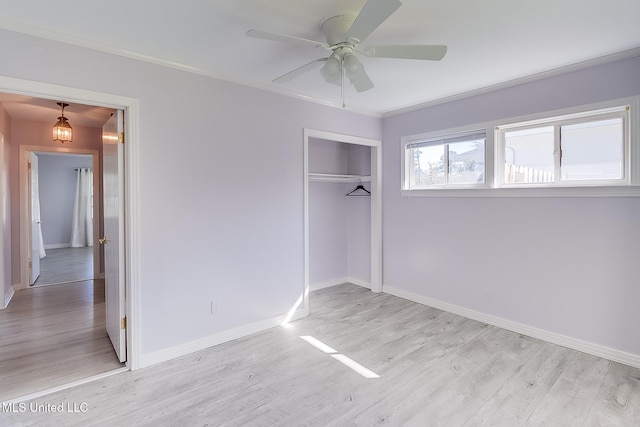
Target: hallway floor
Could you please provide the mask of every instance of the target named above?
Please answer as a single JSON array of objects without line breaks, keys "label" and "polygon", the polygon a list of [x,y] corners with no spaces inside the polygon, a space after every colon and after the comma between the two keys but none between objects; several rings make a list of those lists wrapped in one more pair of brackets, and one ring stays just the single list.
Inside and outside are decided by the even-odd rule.
[{"label": "hallway floor", "polygon": [[119,368],[123,366],[118,360],[106,332],[105,317],[104,280],[89,280],[53,286],[43,286],[17,291],[7,309],[0,311],[0,385],[0,402],[83,379]]}]

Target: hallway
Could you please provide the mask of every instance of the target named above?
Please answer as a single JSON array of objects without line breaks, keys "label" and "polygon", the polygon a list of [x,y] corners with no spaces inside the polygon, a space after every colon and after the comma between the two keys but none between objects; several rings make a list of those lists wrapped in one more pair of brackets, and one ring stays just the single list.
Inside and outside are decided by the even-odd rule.
[{"label": "hallway", "polygon": [[16,292],[8,308],[0,312],[0,385],[0,402],[83,379],[122,367],[116,356],[105,329],[104,280],[88,280],[54,286],[34,287]]},{"label": "hallway", "polygon": [[45,257],[40,259],[40,274],[35,283],[31,286],[42,286],[80,281],[94,279],[93,256],[93,247],[70,248],[65,248],[47,249]]}]

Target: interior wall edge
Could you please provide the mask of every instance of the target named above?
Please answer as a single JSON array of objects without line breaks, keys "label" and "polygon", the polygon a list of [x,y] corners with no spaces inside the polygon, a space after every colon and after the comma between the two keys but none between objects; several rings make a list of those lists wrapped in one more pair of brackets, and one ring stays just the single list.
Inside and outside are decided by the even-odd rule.
[{"label": "interior wall edge", "polygon": [[310,291],[313,291],[327,288],[340,285],[345,283],[349,283],[365,288],[370,289],[372,288],[372,284],[368,282],[358,279],[351,277],[343,277],[327,281],[319,282],[310,284]]},{"label": "interior wall edge", "polygon": [[326,281],[317,282],[313,283],[310,283],[310,291],[313,291],[327,288],[340,285],[341,284],[348,282],[348,277],[344,276],[346,277],[342,277]]},{"label": "interior wall edge", "polygon": [[369,289],[371,290],[373,286],[372,283],[365,281],[352,277],[348,277],[347,282],[364,288]]},{"label": "interior wall edge", "polygon": [[8,290],[7,290],[4,296],[3,306],[1,307],[0,308],[0,309],[4,309],[8,308],[10,302],[12,298],[15,293],[15,291],[13,287],[12,287]]}]

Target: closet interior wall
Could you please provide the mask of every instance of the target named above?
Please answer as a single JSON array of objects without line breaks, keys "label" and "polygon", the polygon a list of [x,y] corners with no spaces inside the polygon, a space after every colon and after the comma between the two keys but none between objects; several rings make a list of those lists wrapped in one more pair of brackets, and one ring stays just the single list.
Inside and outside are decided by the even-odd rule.
[{"label": "closet interior wall", "polygon": [[[370,288],[371,284],[371,198],[367,196],[345,196],[359,185],[370,191],[371,147],[327,140],[310,138],[308,155],[309,169],[309,283],[312,290],[347,282]],[[367,194],[360,189],[356,194]]]}]

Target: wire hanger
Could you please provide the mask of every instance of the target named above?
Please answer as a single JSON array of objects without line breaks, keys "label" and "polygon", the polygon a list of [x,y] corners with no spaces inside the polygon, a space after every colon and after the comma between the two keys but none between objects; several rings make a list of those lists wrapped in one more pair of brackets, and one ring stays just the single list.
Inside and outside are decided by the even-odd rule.
[{"label": "wire hanger", "polygon": [[[358,185],[355,189],[345,195],[348,196],[369,196],[372,194],[361,185]],[[366,194],[359,193],[357,194],[355,193],[360,191],[362,191]]]}]

